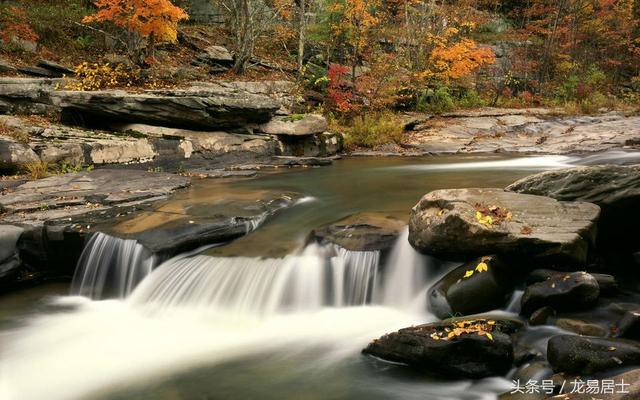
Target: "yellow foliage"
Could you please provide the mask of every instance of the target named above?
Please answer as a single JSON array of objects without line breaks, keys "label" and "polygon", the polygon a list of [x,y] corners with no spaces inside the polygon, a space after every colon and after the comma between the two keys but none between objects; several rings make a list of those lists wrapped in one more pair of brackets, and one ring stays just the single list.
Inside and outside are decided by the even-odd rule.
[{"label": "yellow foliage", "polygon": [[163,83],[152,78],[145,78],[142,73],[141,69],[137,67],[127,67],[122,64],[115,65],[115,67],[108,63],[102,64],[84,62],[75,68],[75,79],[66,81],[63,85],[57,85],[55,89],[82,91],[90,91],[115,88],[133,88],[143,86],[150,89],[165,87]]},{"label": "yellow foliage", "polygon": [[493,341],[493,337],[491,333],[495,326],[496,320],[487,320],[481,319],[479,320],[465,320],[452,323],[450,327],[446,327],[442,330],[436,330],[429,335],[433,340],[444,340],[446,341],[456,339],[456,338],[466,334],[475,334],[481,336],[486,336],[489,340]]}]

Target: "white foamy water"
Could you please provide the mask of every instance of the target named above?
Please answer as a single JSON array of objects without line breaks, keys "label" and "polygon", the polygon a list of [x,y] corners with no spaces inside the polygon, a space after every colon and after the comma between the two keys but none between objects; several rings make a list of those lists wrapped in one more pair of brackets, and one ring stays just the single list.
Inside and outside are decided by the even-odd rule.
[{"label": "white foamy water", "polygon": [[502,160],[480,161],[472,161],[456,163],[428,164],[418,164],[402,166],[390,167],[389,168],[404,170],[427,171],[467,170],[498,169],[507,169],[511,170],[524,169],[533,169],[537,170],[542,169],[563,168],[572,166],[572,162],[576,161],[577,157],[554,155],[550,156],[542,156],[524,157]]},{"label": "white foamy water", "polygon": [[[321,345],[325,350],[318,363],[323,369],[347,357],[354,357],[373,338],[408,325],[433,320],[432,315],[415,311],[409,304],[424,302],[427,272],[421,257],[408,244],[406,232],[398,239],[387,266],[380,265],[379,251],[351,251],[335,246],[310,245],[301,251],[280,259],[210,257],[206,256],[178,257],[164,263],[147,275],[126,299],[92,301],[85,297],[71,296],[55,299],[56,305],[74,309],[37,317],[24,327],[5,333],[3,339],[0,392],[6,399],[75,399],[149,377],[178,372],[199,365],[212,365],[283,348],[310,348]],[[115,271],[127,271],[125,265],[139,258],[118,256],[109,266]],[[135,244],[120,243],[115,246],[124,246],[135,253]],[[365,305],[374,301],[383,302],[386,306]],[[394,289],[403,295],[398,297],[389,296]],[[386,276],[381,274],[381,268],[388,269]]]}]

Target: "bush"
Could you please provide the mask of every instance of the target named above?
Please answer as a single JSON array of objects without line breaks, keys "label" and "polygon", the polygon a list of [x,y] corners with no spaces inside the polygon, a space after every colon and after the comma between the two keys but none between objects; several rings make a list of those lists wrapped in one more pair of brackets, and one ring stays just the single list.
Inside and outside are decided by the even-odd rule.
[{"label": "bush", "polygon": [[24,165],[24,169],[30,177],[32,179],[38,179],[46,177],[50,175],[50,167],[48,163],[44,161],[39,160],[37,161],[30,162]]},{"label": "bush", "polygon": [[451,111],[455,108],[455,104],[454,99],[451,95],[449,88],[442,86],[434,90],[430,88],[419,93],[416,102],[416,110],[424,112],[441,113]]},{"label": "bush", "polygon": [[403,129],[402,123],[398,117],[390,113],[376,113],[372,114],[366,114],[353,118],[350,123],[346,128],[345,143],[345,147],[349,148],[360,147],[372,148],[383,144],[394,143],[400,143],[402,139]]},{"label": "bush", "polygon": [[487,102],[483,99],[482,99],[477,91],[472,89],[466,91],[457,103],[459,107],[466,108],[475,108],[487,106]]}]

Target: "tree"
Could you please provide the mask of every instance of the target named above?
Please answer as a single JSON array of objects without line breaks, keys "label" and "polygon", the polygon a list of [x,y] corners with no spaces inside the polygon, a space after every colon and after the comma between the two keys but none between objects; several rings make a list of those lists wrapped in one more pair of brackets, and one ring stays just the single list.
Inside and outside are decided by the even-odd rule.
[{"label": "tree", "polygon": [[39,38],[28,22],[28,18],[24,9],[13,6],[0,8],[0,40],[5,43],[8,43],[15,39],[34,42]]},{"label": "tree", "polygon": [[187,13],[181,8],[174,5],[168,0],[96,0],[95,4],[98,10],[95,14],[85,17],[82,23],[101,22],[109,22],[125,30],[126,39],[122,42],[126,44],[129,55],[135,62],[140,64],[144,62],[143,39],[148,41],[146,56],[152,56],[156,42],[175,42],[177,38],[177,26],[180,21],[188,19]]}]

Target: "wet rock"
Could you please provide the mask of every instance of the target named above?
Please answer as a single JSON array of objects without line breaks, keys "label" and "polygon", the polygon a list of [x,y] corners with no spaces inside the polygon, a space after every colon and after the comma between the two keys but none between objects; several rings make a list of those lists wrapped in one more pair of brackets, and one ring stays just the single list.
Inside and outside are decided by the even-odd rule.
[{"label": "wet rock", "polygon": [[556,312],[553,308],[548,306],[545,306],[540,308],[533,312],[529,318],[529,322],[531,326],[545,325],[550,318],[555,317]]},{"label": "wet rock", "polygon": [[316,241],[323,243],[332,243],[348,250],[357,251],[387,250],[392,247],[405,225],[405,222],[384,214],[368,213],[362,213],[353,215],[331,224],[316,229],[312,231],[311,236]]},{"label": "wet rock", "polygon": [[518,194],[497,189],[449,189],[433,191],[424,196],[412,210],[409,226],[410,232],[409,240],[417,250],[438,256],[455,258],[476,256],[489,253],[517,254],[524,259],[543,258],[569,264],[581,264],[585,262],[589,248],[594,239],[596,223],[599,215],[599,207],[590,203],[572,202],[561,202],[547,197]]},{"label": "wet rock", "polygon": [[589,336],[593,336],[602,337],[606,336],[607,332],[602,326],[595,324],[586,322],[581,320],[566,318],[558,318],[555,323],[559,328],[576,333],[580,335]]},{"label": "wet rock", "polygon": [[536,283],[529,286],[525,290],[521,299],[521,312],[525,315],[529,315],[539,308],[547,306],[551,307],[558,311],[574,311],[587,309],[595,305],[599,297],[600,290],[596,279],[591,275],[585,272],[575,272],[559,275],[555,275],[545,281]]},{"label": "wet rock", "polygon": [[[479,378],[505,374],[511,367],[513,360],[513,345],[511,336],[517,329],[510,321],[504,323],[500,320],[473,320],[468,321],[457,319],[410,327],[385,335],[369,344],[362,352],[390,361],[403,363],[412,367],[453,378]],[[491,336],[480,334],[473,326],[487,330]],[[459,329],[465,329],[459,327],[467,327],[467,333],[459,333]],[[488,325],[489,321],[493,321],[495,325]]]},{"label": "wet rock", "polygon": [[322,115],[312,114],[306,114],[304,115],[293,115],[276,117],[267,123],[260,126],[260,130],[264,133],[278,135],[300,136],[318,134],[325,132],[328,127],[326,119]]},{"label": "wet rock", "polygon": [[443,319],[455,315],[467,315],[480,313],[503,307],[513,291],[514,284],[508,268],[497,256],[487,256],[475,260],[456,268],[447,274],[430,288],[427,295],[429,307],[437,317]]},{"label": "wet rock", "polygon": [[[597,281],[600,289],[600,293],[615,293],[618,289],[618,284],[616,279],[613,275],[589,272]],[[547,280],[556,275],[564,275],[567,273],[548,269],[535,269],[528,275],[526,280],[527,284],[531,284]]]},{"label": "wet rock", "polygon": [[[640,369],[633,369],[625,372],[604,378],[599,378],[599,386],[600,394],[589,393],[584,384],[578,389],[569,384],[565,385],[564,395],[556,397],[562,400],[591,400],[595,399],[612,400],[635,400],[640,398]],[[602,382],[605,379],[612,383],[612,387],[608,386],[607,391],[603,392],[604,386]],[[571,382],[571,380],[562,378],[561,381]],[[559,382],[559,386],[562,384]]]},{"label": "wet rock", "polygon": [[558,371],[581,374],[591,374],[596,372],[619,367],[626,367],[640,365],[640,343],[621,339],[609,339],[569,335],[559,335],[551,338],[548,343],[547,354],[548,359],[554,370]]},{"label": "wet rock", "polygon": [[0,285],[1,285],[10,280],[18,273],[22,264],[17,246],[17,242],[25,230],[21,227],[10,225],[0,225]]},{"label": "wet rock", "polygon": [[52,101],[63,110],[63,115],[68,121],[80,117],[86,121],[99,124],[102,119],[107,118],[113,121],[145,123],[171,127],[212,130],[223,128],[243,127],[251,123],[262,123],[268,121],[281,106],[280,102],[266,95],[241,92],[227,88],[202,85],[186,89],[145,91],[141,93],[132,93],[115,90],[95,91],[91,92],[59,91],[52,94]]},{"label": "wet rock", "polygon": [[189,185],[189,178],[171,174],[132,170],[99,169],[88,172],[84,171],[73,174],[59,175],[25,183],[15,188],[11,192],[0,195],[0,206],[7,214],[4,218],[6,222],[38,226],[42,226],[44,221],[79,215],[94,211],[98,211],[135,202],[140,203],[155,201],[163,198],[178,189]]},{"label": "wet rock", "polygon": [[626,233],[636,229],[640,223],[640,210],[637,206],[640,201],[640,166],[627,166],[605,165],[603,166],[585,166],[544,172],[524,178],[508,186],[507,189],[516,192],[547,196],[564,201],[586,201],[599,205],[602,210],[598,230],[598,246],[619,247],[626,247],[632,249],[640,248],[640,244]]},{"label": "wet rock", "polygon": [[627,311],[619,321],[615,324],[616,328],[616,332],[615,337],[631,339],[638,341],[640,341],[640,309],[635,311]]}]

